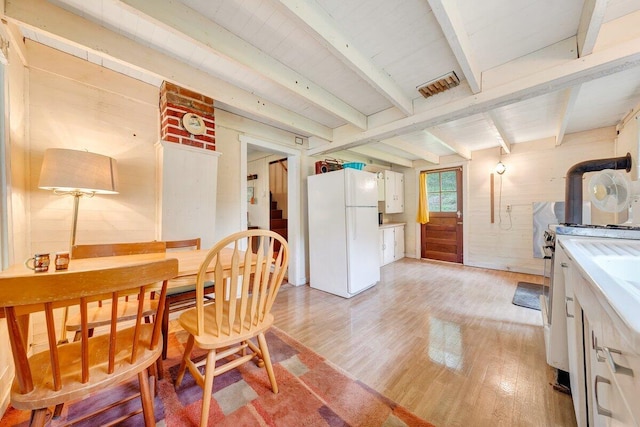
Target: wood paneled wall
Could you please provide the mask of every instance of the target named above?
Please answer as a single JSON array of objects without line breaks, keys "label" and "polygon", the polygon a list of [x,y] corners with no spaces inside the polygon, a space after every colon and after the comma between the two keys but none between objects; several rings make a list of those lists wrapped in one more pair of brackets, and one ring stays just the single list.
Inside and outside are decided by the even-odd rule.
[{"label": "wood paneled wall", "polygon": [[[5,93],[4,107],[8,105],[10,109],[1,111],[4,116],[6,129],[4,133],[7,153],[6,164],[11,174],[7,177],[10,189],[8,200],[3,200],[2,206],[6,203],[7,213],[9,217],[7,241],[11,243],[2,252],[8,258],[2,262],[10,264],[24,260],[30,251],[28,224],[29,220],[28,175],[28,129],[26,125],[28,117],[28,112],[26,98],[28,94],[28,73],[16,51],[16,47],[12,45],[8,50],[7,63],[4,67],[5,76],[8,80],[8,89]],[[14,368],[5,319],[0,319],[0,415],[8,406],[11,386],[14,374]],[[9,38],[2,34],[5,41]],[[7,169],[0,172],[7,173]]]},{"label": "wood paneled wall", "polygon": [[640,159],[639,155],[640,145],[640,104],[634,109],[633,114],[630,114],[622,125],[618,127],[619,133],[616,146],[616,156],[622,156],[629,152],[632,156],[633,162],[630,178],[636,182],[640,177]]},{"label": "wood paneled wall", "polygon": [[[469,205],[465,217],[468,236],[467,260],[470,265],[536,274],[543,274],[543,261],[533,257],[533,202],[563,201],[565,197],[565,178],[567,170],[576,163],[587,160],[612,157],[614,153],[615,128],[606,128],[589,132],[566,135],[563,144],[557,147],[552,139],[512,145],[512,154],[501,156],[508,170],[499,179],[496,175],[495,197],[496,222],[491,224],[489,218],[490,198],[489,185],[489,174],[498,160],[498,150],[486,150],[474,153],[469,169]],[[501,178],[502,180],[501,209],[498,210]],[[506,210],[507,205],[513,206],[510,215]]]},{"label": "wood paneled wall", "polygon": [[[498,203],[500,195],[500,178],[496,176],[495,195],[496,223],[490,224],[490,174],[500,158],[499,148],[475,151],[471,161],[467,162],[456,156],[441,159],[441,164],[437,166],[425,164],[422,169],[436,169],[453,165],[464,164],[465,205],[464,212],[465,251],[464,256],[466,265],[533,274],[542,274],[543,268],[542,260],[533,257],[533,203],[545,201],[563,201],[565,192],[565,178],[567,170],[576,163],[586,160],[611,157],[615,155],[615,144],[616,132],[614,127],[566,135],[562,145],[556,147],[554,139],[548,139],[516,144],[512,145],[512,154],[502,154],[502,160],[508,168],[502,178],[502,208],[498,216]],[[408,246],[407,254],[416,253],[419,242],[419,227],[414,223],[417,206],[417,189],[418,171],[405,171],[413,182],[406,185],[404,221],[413,226],[406,227],[406,245],[416,245],[412,252]],[[593,219],[602,223],[608,222],[607,218],[594,213]],[[511,216],[506,211],[506,205],[512,205]],[[586,173],[585,186],[589,177]]]},{"label": "wood paneled wall", "polygon": [[248,218],[248,225],[255,226],[265,229],[269,229],[270,222],[269,219],[269,209],[268,205],[269,201],[268,172],[268,153],[258,153],[261,157],[247,162],[247,175],[257,175],[257,179],[246,182],[247,187],[253,187],[254,195],[254,203],[247,202]]},{"label": "wood paneled wall", "polygon": [[274,163],[274,159],[270,159],[271,163],[269,165],[269,191],[271,191],[273,201],[277,202],[278,209],[283,210],[283,218],[288,218],[288,186],[287,162],[286,158]]},{"label": "wood paneled wall", "polygon": [[72,215],[72,197],[54,195],[49,191],[37,189],[43,155],[46,148],[64,148],[89,151],[109,156],[117,160],[119,179],[119,194],[81,198],[79,209],[77,243],[85,243],[152,240],[157,237],[155,202],[156,198],[155,157],[155,144],[159,139],[158,89],[88,62],[36,44],[31,44],[38,61],[30,68],[29,83],[30,174],[29,179],[31,222],[31,252],[54,252],[68,249]]}]

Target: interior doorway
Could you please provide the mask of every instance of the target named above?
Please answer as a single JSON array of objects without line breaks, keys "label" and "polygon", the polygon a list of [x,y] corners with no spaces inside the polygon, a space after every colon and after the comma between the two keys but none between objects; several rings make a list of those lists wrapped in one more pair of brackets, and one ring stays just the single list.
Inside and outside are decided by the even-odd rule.
[{"label": "interior doorway", "polygon": [[270,217],[269,182],[270,181],[269,162],[281,159],[286,159],[287,170],[286,179],[286,212],[287,222],[286,226],[287,240],[290,251],[290,258],[288,272],[288,283],[297,286],[307,284],[304,249],[304,237],[302,231],[301,214],[302,210],[301,197],[301,155],[299,147],[290,147],[242,134],[239,138],[241,143],[241,151],[244,161],[241,165],[242,169],[241,173],[247,175],[247,186],[242,188],[241,201],[245,227],[254,226],[271,230]]},{"label": "interior doorway", "polygon": [[286,240],[288,238],[288,163],[287,157],[276,160],[269,161],[269,206],[270,230],[282,235]]},{"label": "interior doorway", "polygon": [[429,223],[421,225],[421,257],[430,259],[460,263],[463,263],[463,208],[462,167],[456,167],[429,171],[425,174],[420,174],[420,179],[426,179],[427,198],[429,209]]}]

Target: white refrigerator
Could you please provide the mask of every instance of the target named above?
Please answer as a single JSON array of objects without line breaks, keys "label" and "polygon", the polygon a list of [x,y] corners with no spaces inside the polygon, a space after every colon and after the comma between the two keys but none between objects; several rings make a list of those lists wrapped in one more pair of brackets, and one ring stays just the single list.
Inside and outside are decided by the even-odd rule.
[{"label": "white refrigerator", "polygon": [[347,298],[351,297],[366,289],[375,285],[380,279],[377,185],[376,174],[348,168],[308,177],[308,196],[310,283],[311,287]]}]

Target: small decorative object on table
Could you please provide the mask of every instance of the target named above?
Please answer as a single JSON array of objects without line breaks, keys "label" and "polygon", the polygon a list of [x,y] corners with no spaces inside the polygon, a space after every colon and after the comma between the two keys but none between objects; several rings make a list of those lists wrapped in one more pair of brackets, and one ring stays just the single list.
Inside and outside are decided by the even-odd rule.
[{"label": "small decorative object on table", "polygon": [[62,270],[66,270],[68,269],[69,261],[70,256],[68,251],[64,251],[62,252],[58,252],[56,253],[55,262],[55,269],[58,271]]},{"label": "small decorative object on table", "polygon": [[[27,259],[24,264],[28,268],[35,271],[36,273],[41,272],[47,272],[49,267],[50,262],[50,258],[48,252],[43,254],[35,254],[34,257]],[[29,265],[30,261],[33,261],[33,266]]]}]

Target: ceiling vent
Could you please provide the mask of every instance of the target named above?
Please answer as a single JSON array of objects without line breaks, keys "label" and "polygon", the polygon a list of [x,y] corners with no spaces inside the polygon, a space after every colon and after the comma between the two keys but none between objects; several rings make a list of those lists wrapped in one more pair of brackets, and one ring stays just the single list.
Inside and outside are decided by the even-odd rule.
[{"label": "ceiling vent", "polygon": [[453,71],[438,78],[417,87],[418,91],[421,93],[423,97],[427,98],[450,89],[459,85],[460,81],[456,74]]}]

